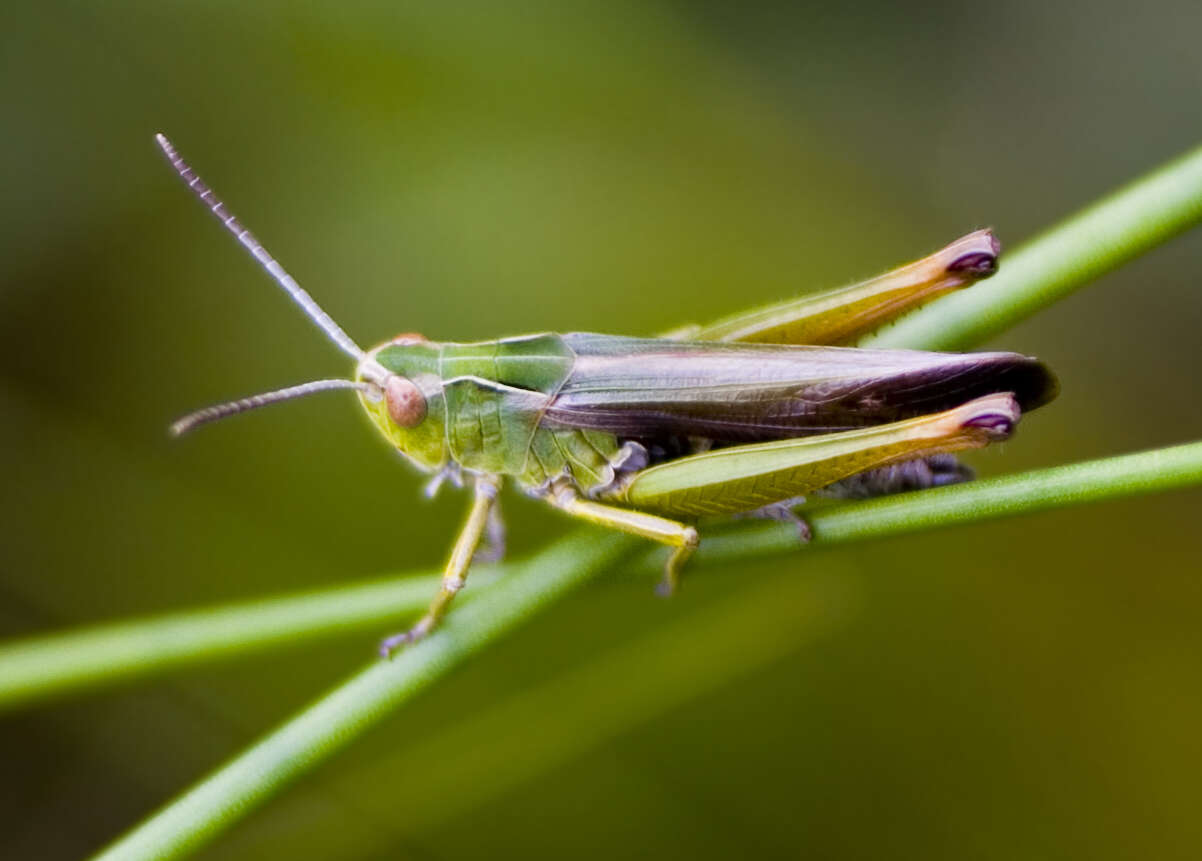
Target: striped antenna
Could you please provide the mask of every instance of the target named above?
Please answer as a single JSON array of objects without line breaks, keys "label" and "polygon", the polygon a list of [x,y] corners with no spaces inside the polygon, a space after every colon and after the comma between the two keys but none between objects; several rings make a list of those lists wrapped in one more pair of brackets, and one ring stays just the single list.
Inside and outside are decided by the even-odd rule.
[{"label": "striped antenna", "polygon": [[302,397],[318,392],[334,390],[355,389],[366,392],[379,391],[368,384],[344,379],[323,379],[253,396],[230,402],[205,408],[183,417],[172,424],[170,428],[171,435],[177,437],[201,425],[233,415],[275,403]]},{"label": "striped antenna", "polygon": [[357,360],[364,359],[364,352],[286,271],[270,254],[253,234],[244,227],[182,158],[168,139],[161,133],[155,135],[155,140],[178,175],[237,240],[293,299],[313,322],[317,324],[327,336],[345,352]]}]

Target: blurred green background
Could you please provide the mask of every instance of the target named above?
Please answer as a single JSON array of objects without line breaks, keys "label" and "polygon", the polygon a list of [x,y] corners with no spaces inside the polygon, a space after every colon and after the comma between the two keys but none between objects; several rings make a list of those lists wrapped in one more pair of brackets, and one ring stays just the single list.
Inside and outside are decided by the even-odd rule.
[{"label": "blurred green background", "polygon": [[[1123,182],[1202,141],[1197,0],[906,4],[606,3],[55,3],[10,5],[3,31],[0,246],[1,635],[15,637],[85,623],[322,586],[441,562],[460,516],[461,495],[422,499],[419,479],[387,451],[348,396],[328,395],[231,421],[174,443],[164,433],[170,419],[205,403],[348,370],[346,363],[183,190],[150,141],[161,129],[349,333],[369,344],[406,330],[458,341],[550,329],[643,334],[878,272],[986,224],[1012,245]],[[1196,858],[1201,851],[1202,685],[1202,495],[1194,491],[696,573],[676,601],[657,602],[642,579],[610,575],[472,662],[199,854],[205,858],[733,857]],[[0,857],[74,858],[96,849],[370,659],[378,629],[0,716]],[[1046,358],[1062,377],[1063,397],[1026,421],[1016,441],[973,458],[981,473],[996,474],[1200,438],[1202,233],[1195,231],[1037,317],[995,344]],[[515,556],[566,531],[558,516],[511,493],[504,498]]]}]

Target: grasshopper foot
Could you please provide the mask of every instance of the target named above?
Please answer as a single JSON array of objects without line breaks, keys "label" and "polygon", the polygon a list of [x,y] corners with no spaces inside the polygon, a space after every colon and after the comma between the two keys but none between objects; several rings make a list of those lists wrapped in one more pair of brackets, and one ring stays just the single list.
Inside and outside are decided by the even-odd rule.
[{"label": "grasshopper foot", "polygon": [[680,572],[699,544],[699,536],[695,528],[689,526],[682,529],[680,537],[681,544],[672,551],[666,563],[663,577],[657,585],[655,591],[657,596],[664,598],[672,597],[679,585]]},{"label": "grasshopper foot", "polygon": [[792,524],[797,532],[800,543],[804,545],[809,543],[813,536],[811,527],[806,520],[785,503],[781,503],[774,506],[765,507],[763,516],[772,519]]},{"label": "grasshopper foot", "polygon": [[409,632],[402,633],[390,636],[381,641],[378,650],[381,657],[386,660],[390,659],[396,650],[412,641]]},{"label": "grasshopper foot", "polygon": [[422,639],[433,629],[435,622],[428,614],[407,631],[387,637],[379,644],[379,655],[385,659],[390,659],[395,651],[403,646],[414,643]]},{"label": "grasshopper foot", "polygon": [[807,521],[795,512],[794,507],[805,502],[806,497],[802,496],[767,505],[735,517],[750,517],[768,519],[792,524],[797,531],[800,543],[807,544],[812,540],[812,531]]}]

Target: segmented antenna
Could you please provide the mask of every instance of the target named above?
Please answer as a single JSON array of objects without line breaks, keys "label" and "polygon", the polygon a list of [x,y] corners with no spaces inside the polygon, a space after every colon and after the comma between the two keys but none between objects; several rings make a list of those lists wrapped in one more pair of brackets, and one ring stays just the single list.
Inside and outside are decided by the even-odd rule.
[{"label": "segmented antenna", "polygon": [[364,358],[364,352],[271,255],[251,232],[244,227],[182,158],[171,143],[162,133],[155,134],[155,140],[176,172],[212,213],[235,237],[240,244],[244,247],[334,343],[356,360]]},{"label": "segmented antenna", "polygon": [[306,396],[313,393],[333,390],[356,389],[363,391],[373,391],[369,384],[343,379],[323,379],[249,397],[234,401],[205,408],[183,417],[172,424],[170,428],[171,435],[177,437],[203,424],[271,404]]}]

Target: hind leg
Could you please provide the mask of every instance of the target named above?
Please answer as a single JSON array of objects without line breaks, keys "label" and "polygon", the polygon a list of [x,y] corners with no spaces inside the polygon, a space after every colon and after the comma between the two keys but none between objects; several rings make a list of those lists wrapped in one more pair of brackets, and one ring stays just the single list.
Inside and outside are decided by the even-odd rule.
[{"label": "hind leg", "polygon": [[864,499],[960,483],[971,480],[975,477],[973,470],[959,461],[952,453],[941,453],[859,473],[818,490],[814,495],[832,499]]}]

